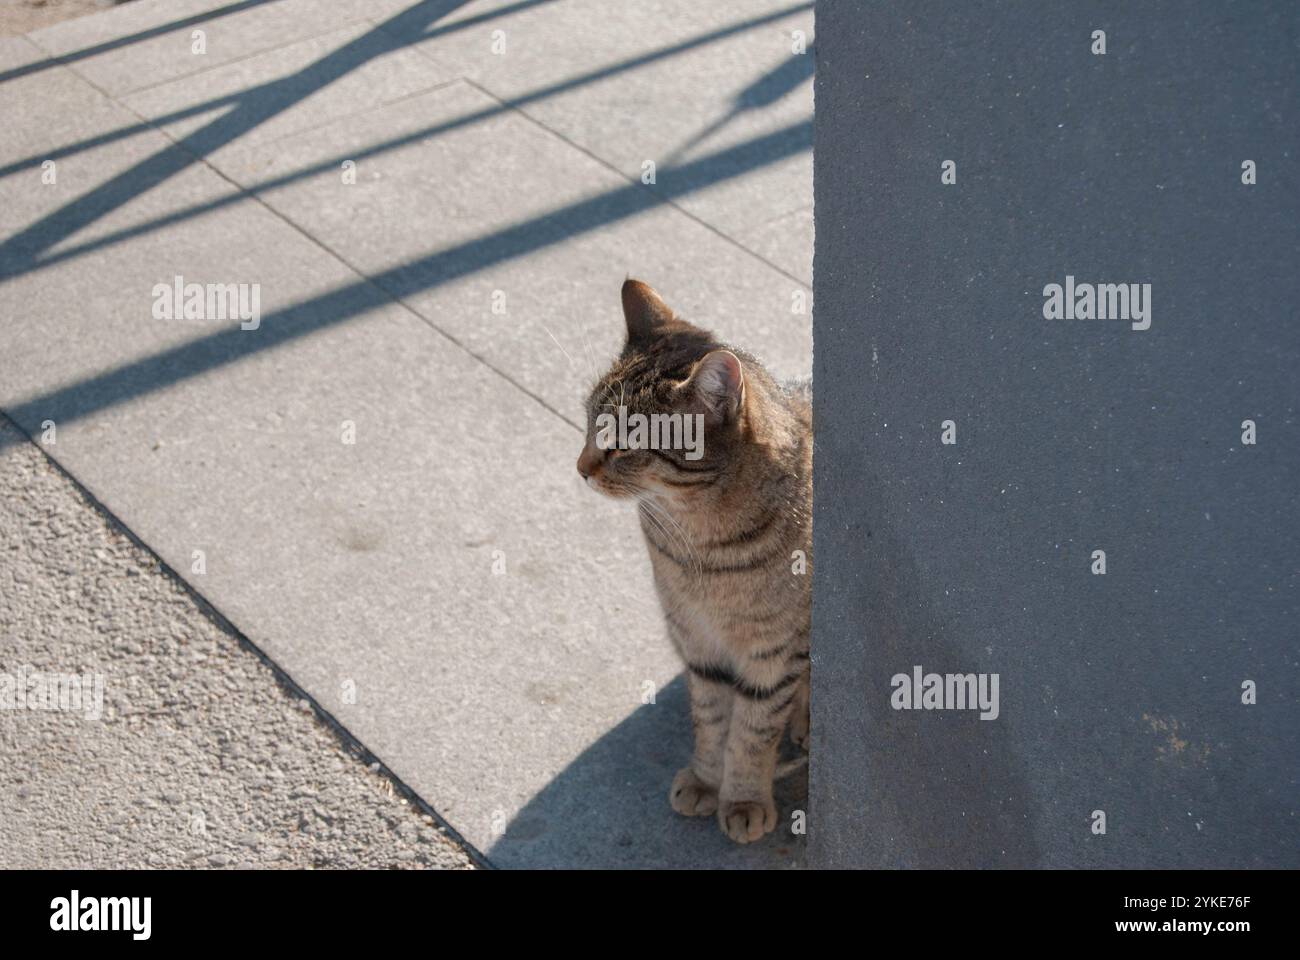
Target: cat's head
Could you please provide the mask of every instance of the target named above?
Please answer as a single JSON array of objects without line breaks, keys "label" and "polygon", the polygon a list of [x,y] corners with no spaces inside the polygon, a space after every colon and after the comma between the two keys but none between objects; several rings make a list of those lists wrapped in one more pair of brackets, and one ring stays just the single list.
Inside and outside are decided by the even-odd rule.
[{"label": "cat's head", "polygon": [[692,494],[722,477],[741,438],[746,412],[746,371],[739,356],[716,341],[711,334],[679,318],[649,285],[629,278],[622,287],[622,303],[628,338],[621,354],[595,386],[587,401],[587,436],[576,468],[590,487],[611,497],[626,497],[649,493],[676,498]]}]

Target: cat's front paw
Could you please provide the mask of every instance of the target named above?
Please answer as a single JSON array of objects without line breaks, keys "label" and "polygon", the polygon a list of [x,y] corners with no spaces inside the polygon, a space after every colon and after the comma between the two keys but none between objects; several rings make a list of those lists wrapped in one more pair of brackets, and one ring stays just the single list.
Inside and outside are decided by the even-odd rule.
[{"label": "cat's front paw", "polygon": [[714,813],[718,806],[718,795],[716,787],[711,786],[698,777],[689,766],[679,771],[674,778],[670,792],[670,802],[674,811],[685,816],[706,816]]},{"label": "cat's front paw", "polygon": [[777,817],[775,805],[771,798],[763,800],[736,800],[723,802],[719,810],[719,822],[724,832],[733,841],[744,844],[760,839],[775,828]]}]

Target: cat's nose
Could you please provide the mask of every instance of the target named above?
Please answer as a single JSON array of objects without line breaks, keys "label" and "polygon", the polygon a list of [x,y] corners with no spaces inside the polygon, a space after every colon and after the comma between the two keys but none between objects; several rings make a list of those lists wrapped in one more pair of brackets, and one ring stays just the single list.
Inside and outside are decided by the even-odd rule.
[{"label": "cat's nose", "polygon": [[584,479],[590,478],[599,468],[600,464],[604,457],[604,452],[589,443],[583,450],[577,460],[577,470]]}]

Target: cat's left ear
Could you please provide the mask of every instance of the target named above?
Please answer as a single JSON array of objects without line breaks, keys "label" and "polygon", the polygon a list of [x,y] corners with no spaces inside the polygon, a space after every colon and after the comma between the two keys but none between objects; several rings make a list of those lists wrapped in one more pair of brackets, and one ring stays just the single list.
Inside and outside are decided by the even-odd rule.
[{"label": "cat's left ear", "polygon": [[629,278],[623,285],[621,293],[622,304],[630,342],[651,340],[661,328],[673,320],[674,313],[656,292],[648,284]]},{"label": "cat's left ear", "polygon": [[743,405],[745,385],[743,368],[738,357],[728,350],[716,350],[707,354],[698,362],[687,383],[688,387],[716,418],[724,422],[734,417]]}]

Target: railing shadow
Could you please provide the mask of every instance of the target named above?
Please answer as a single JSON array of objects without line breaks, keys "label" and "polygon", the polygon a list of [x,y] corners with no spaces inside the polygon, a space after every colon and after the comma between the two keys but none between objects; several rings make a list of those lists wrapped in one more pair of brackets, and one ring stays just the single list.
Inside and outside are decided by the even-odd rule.
[{"label": "railing shadow", "polygon": [[671,153],[665,160],[666,164],[677,163],[691,151],[745,115],[771,106],[792,92],[814,75],[815,48],[810,45],[804,54],[788,57],[779,65],[761,76],[735,96],[730,107],[721,117],[704,127]]},{"label": "railing shadow", "polygon": [[658,174],[657,187],[631,183],[457,246],[399,265],[316,297],[265,315],[256,331],[230,327],[10,406],[6,412],[28,431],[47,417],[61,423],[76,420],[236,361],[255,352],[269,349],[447,282],[526,255],[637,214],[658,203],[749,172],[811,148],[812,124],[808,120]]},{"label": "railing shadow", "polygon": [[279,0],[243,0],[225,6],[163,24],[64,54],[51,57],[5,71],[0,71],[0,84],[26,76],[116,50],[163,35],[271,3]]},{"label": "railing shadow", "polygon": [[0,276],[9,277],[26,271],[41,254],[139,196],[171,178],[380,55],[392,51],[394,42],[388,32],[411,36],[421,32],[433,22],[457,9],[469,0],[425,0],[397,14],[297,72],[251,89],[237,99],[234,107],[202,127],[162,149],[30,225],[0,243]]},{"label": "railing shadow", "polygon": [[[537,89],[447,123],[434,125],[279,176],[245,186],[243,190],[200,204],[196,204],[107,235],[31,259],[7,262],[4,245],[0,243],[0,281],[60,263],[242,201],[250,194],[259,196],[337,167],[346,159],[358,162],[522,108],[530,104],[580,88],[758,27],[812,6],[804,3],[743,21],[611,65],[607,65]],[[0,167],[0,178],[33,168],[50,159],[56,160],[89,149],[234,102],[246,94],[220,97],[155,118],[152,122],[133,125]],[[488,17],[484,15],[444,26],[439,31],[451,32]],[[519,10],[537,0],[529,0],[495,11],[496,15]],[[761,78],[756,86],[767,86],[770,75]],[[38,252],[48,251],[51,243],[37,246]],[[798,70],[811,69],[811,60],[807,60]],[[665,159],[664,166],[673,165],[674,159]]]}]

